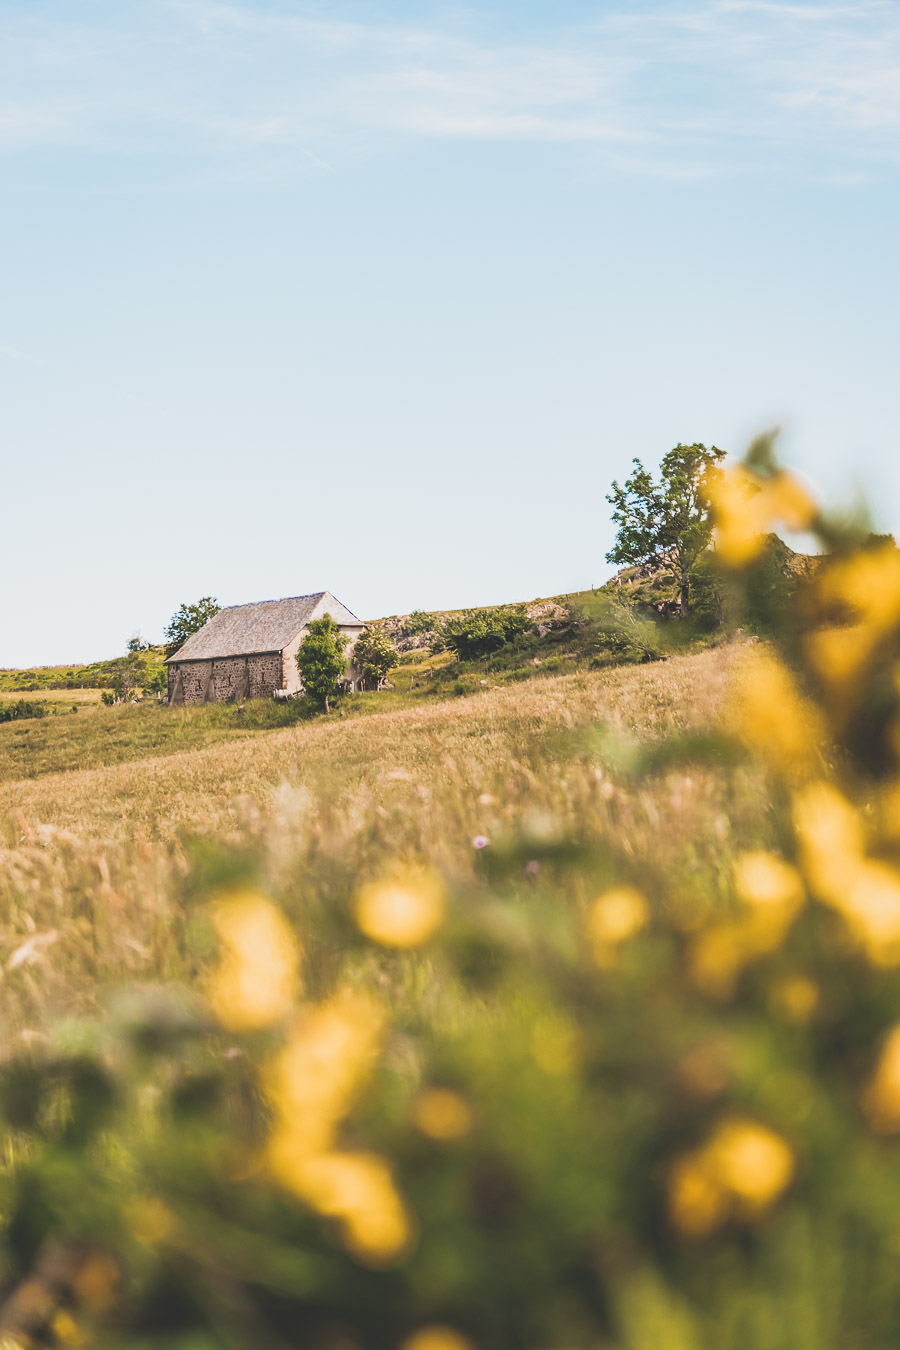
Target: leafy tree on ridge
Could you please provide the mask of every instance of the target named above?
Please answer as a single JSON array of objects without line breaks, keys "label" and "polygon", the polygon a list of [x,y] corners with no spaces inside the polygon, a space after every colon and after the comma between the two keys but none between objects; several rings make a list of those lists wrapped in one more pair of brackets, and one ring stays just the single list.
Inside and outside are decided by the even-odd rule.
[{"label": "leafy tree on ridge", "polygon": [[713,445],[709,448],[700,443],[679,444],[662,458],[658,484],[638,458],[633,459],[634,470],[622,487],[615,480],[607,500],[613,507],[612,519],[618,528],[616,543],[606,555],[606,561],[626,566],[652,563],[671,573],[678,583],[680,613],[687,614],[691,603],[690,571],[710,545],[713,525],[709,491],[725,453]]}]

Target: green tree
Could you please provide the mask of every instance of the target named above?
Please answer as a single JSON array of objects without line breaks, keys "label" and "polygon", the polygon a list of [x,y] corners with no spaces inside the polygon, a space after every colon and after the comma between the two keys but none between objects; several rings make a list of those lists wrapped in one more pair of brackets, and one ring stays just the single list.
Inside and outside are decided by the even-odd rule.
[{"label": "green tree", "polygon": [[301,642],[296,659],[305,694],[324,705],[326,713],[330,711],[329,698],[335,693],[338,681],[346,669],[347,661],[344,652],[347,640],[332,617],[327,614],[322,618],[310,621],[308,634]]},{"label": "green tree", "polygon": [[182,604],[173,616],[164,633],[166,640],[166,657],[174,655],[192,634],[200,630],[213,617],[220,611],[221,607],[215,598],[208,596],[202,598],[193,604]]},{"label": "green tree", "polygon": [[377,689],[380,682],[397,664],[397,654],[396,649],[389,635],[379,623],[366,626],[353,648],[351,659],[360,673],[363,688],[370,687]]},{"label": "green tree", "polygon": [[708,448],[702,444],[679,444],[662,458],[658,484],[638,458],[633,460],[634,470],[622,487],[615,480],[607,500],[613,507],[612,518],[618,529],[615,545],[606,555],[606,561],[626,566],[652,563],[673,575],[678,586],[680,613],[687,614],[691,602],[690,579],[692,569],[709,546],[712,533],[710,489],[725,453],[714,446]]}]

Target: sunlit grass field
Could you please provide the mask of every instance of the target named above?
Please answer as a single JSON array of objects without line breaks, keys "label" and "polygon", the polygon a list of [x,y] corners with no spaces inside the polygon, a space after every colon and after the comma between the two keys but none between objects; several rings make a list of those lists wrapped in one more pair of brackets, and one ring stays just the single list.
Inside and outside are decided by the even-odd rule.
[{"label": "sunlit grass field", "polygon": [[[892,541],[832,534],[841,547],[795,591],[772,642],[737,632],[714,647],[659,659],[627,623],[598,657],[597,631],[577,627],[540,666],[524,648],[472,669],[424,660],[402,666],[392,690],[345,699],[331,717],[297,704],[172,709],[150,704],[97,707],[0,730],[0,1113],[0,1338],[19,1346],[90,1344],[101,1350],[854,1350],[893,1350],[900,1332],[896,1271],[900,1117],[900,555]],[[731,482],[717,542],[734,581],[765,556],[767,519],[818,520],[804,488],[765,457]],[[622,650],[641,665],[600,665]]]},{"label": "sunlit grass field", "polygon": [[[6,850],[2,880],[5,955],[31,935],[54,934],[7,982],[0,995],[13,1022],[41,1018],[44,1004],[91,1006],[104,988],[128,978],[160,980],[185,977],[187,915],[179,888],[186,837],[263,850],[265,858],[309,853],[304,869],[311,888],[328,885],[332,869],[375,871],[400,853],[466,874],[475,864],[474,836],[512,836],[523,828],[577,834],[587,828],[611,850],[644,857],[647,868],[710,865],[765,829],[758,801],[748,783],[708,768],[675,772],[629,792],[625,786],[632,757],[667,736],[712,724],[726,682],[729,654],[719,651],[642,667],[544,678],[446,701],[253,733],[208,723],[210,709],[115,708],[86,711],[76,730],[97,719],[86,768],[43,774],[43,755],[73,766],[85,741],[35,743],[50,721],[34,724],[31,747],[7,753],[0,791],[0,818]],[[129,759],[90,767],[94,755],[116,760],[118,735],[128,740]],[[141,735],[152,741],[149,758],[130,758]],[[29,767],[35,777],[12,776]]]}]

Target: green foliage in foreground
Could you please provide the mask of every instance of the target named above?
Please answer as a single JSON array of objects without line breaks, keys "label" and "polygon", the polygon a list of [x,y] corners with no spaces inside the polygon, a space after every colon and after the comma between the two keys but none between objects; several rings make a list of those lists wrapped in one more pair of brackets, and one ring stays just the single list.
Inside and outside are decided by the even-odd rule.
[{"label": "green foliage in foreground", "polygon": [[[124,1350],[469,1350],[893,1350],[900,1338],[896,1216],[900,1207],[900,741],[899,737],[900,557],[892,547],[856,552],[847,542],[808,594],[780,653],[750,647],[729,721],[713,734],[613,752],[614,731],[575,732],[555,752],[587,758],[594,787],[565,829],[546,816],[510,813],[493,838],[473,838],[471,868],[425,866],[409,823],[387,868],[375,869],[367,851],[328,850],[329,820],[315,823],[306,855],[288,830],[278,847],[238,848],[223,839],[182,840],[180,877],[194,921],[184,968],[197,974],[189,989],[130,991],[102,1019],[63,1022],[9,1049],[0,1076],[6,1143],[0,1332],[15,1343],[87,1344]],[[661,802],[703,800],[712,764],[737,764],[767,805],[756,837],[717,859],[687,847],[687,872],[650,847],[643,856],[595,823],[659,813]],[[511,783],[535,778],[523,761]]]}]

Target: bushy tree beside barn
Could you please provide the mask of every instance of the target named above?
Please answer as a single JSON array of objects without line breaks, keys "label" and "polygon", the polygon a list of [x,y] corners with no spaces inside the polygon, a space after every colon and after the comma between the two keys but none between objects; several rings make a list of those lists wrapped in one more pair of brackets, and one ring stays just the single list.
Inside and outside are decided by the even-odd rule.
[{"label": "bushy tree beside barn", "polygon": [[377,689],[380,682],[397,664],[397,651],[389,635],[381,624],[368,624],[364,629],[353,648],[352,659],[359,672],[363,688]]},{"label": "bushy tree beside barn", "polygon": [[309,624],[309,632],[300,645],[296,658],[297,665],[306,695],[324,705],[325,711],[330,712],[329,699],[336,692],[339,679],[346,672],[347,660],[345,654],[347,639],[331,616],[327,613],[323,618],[312,620]]}]

